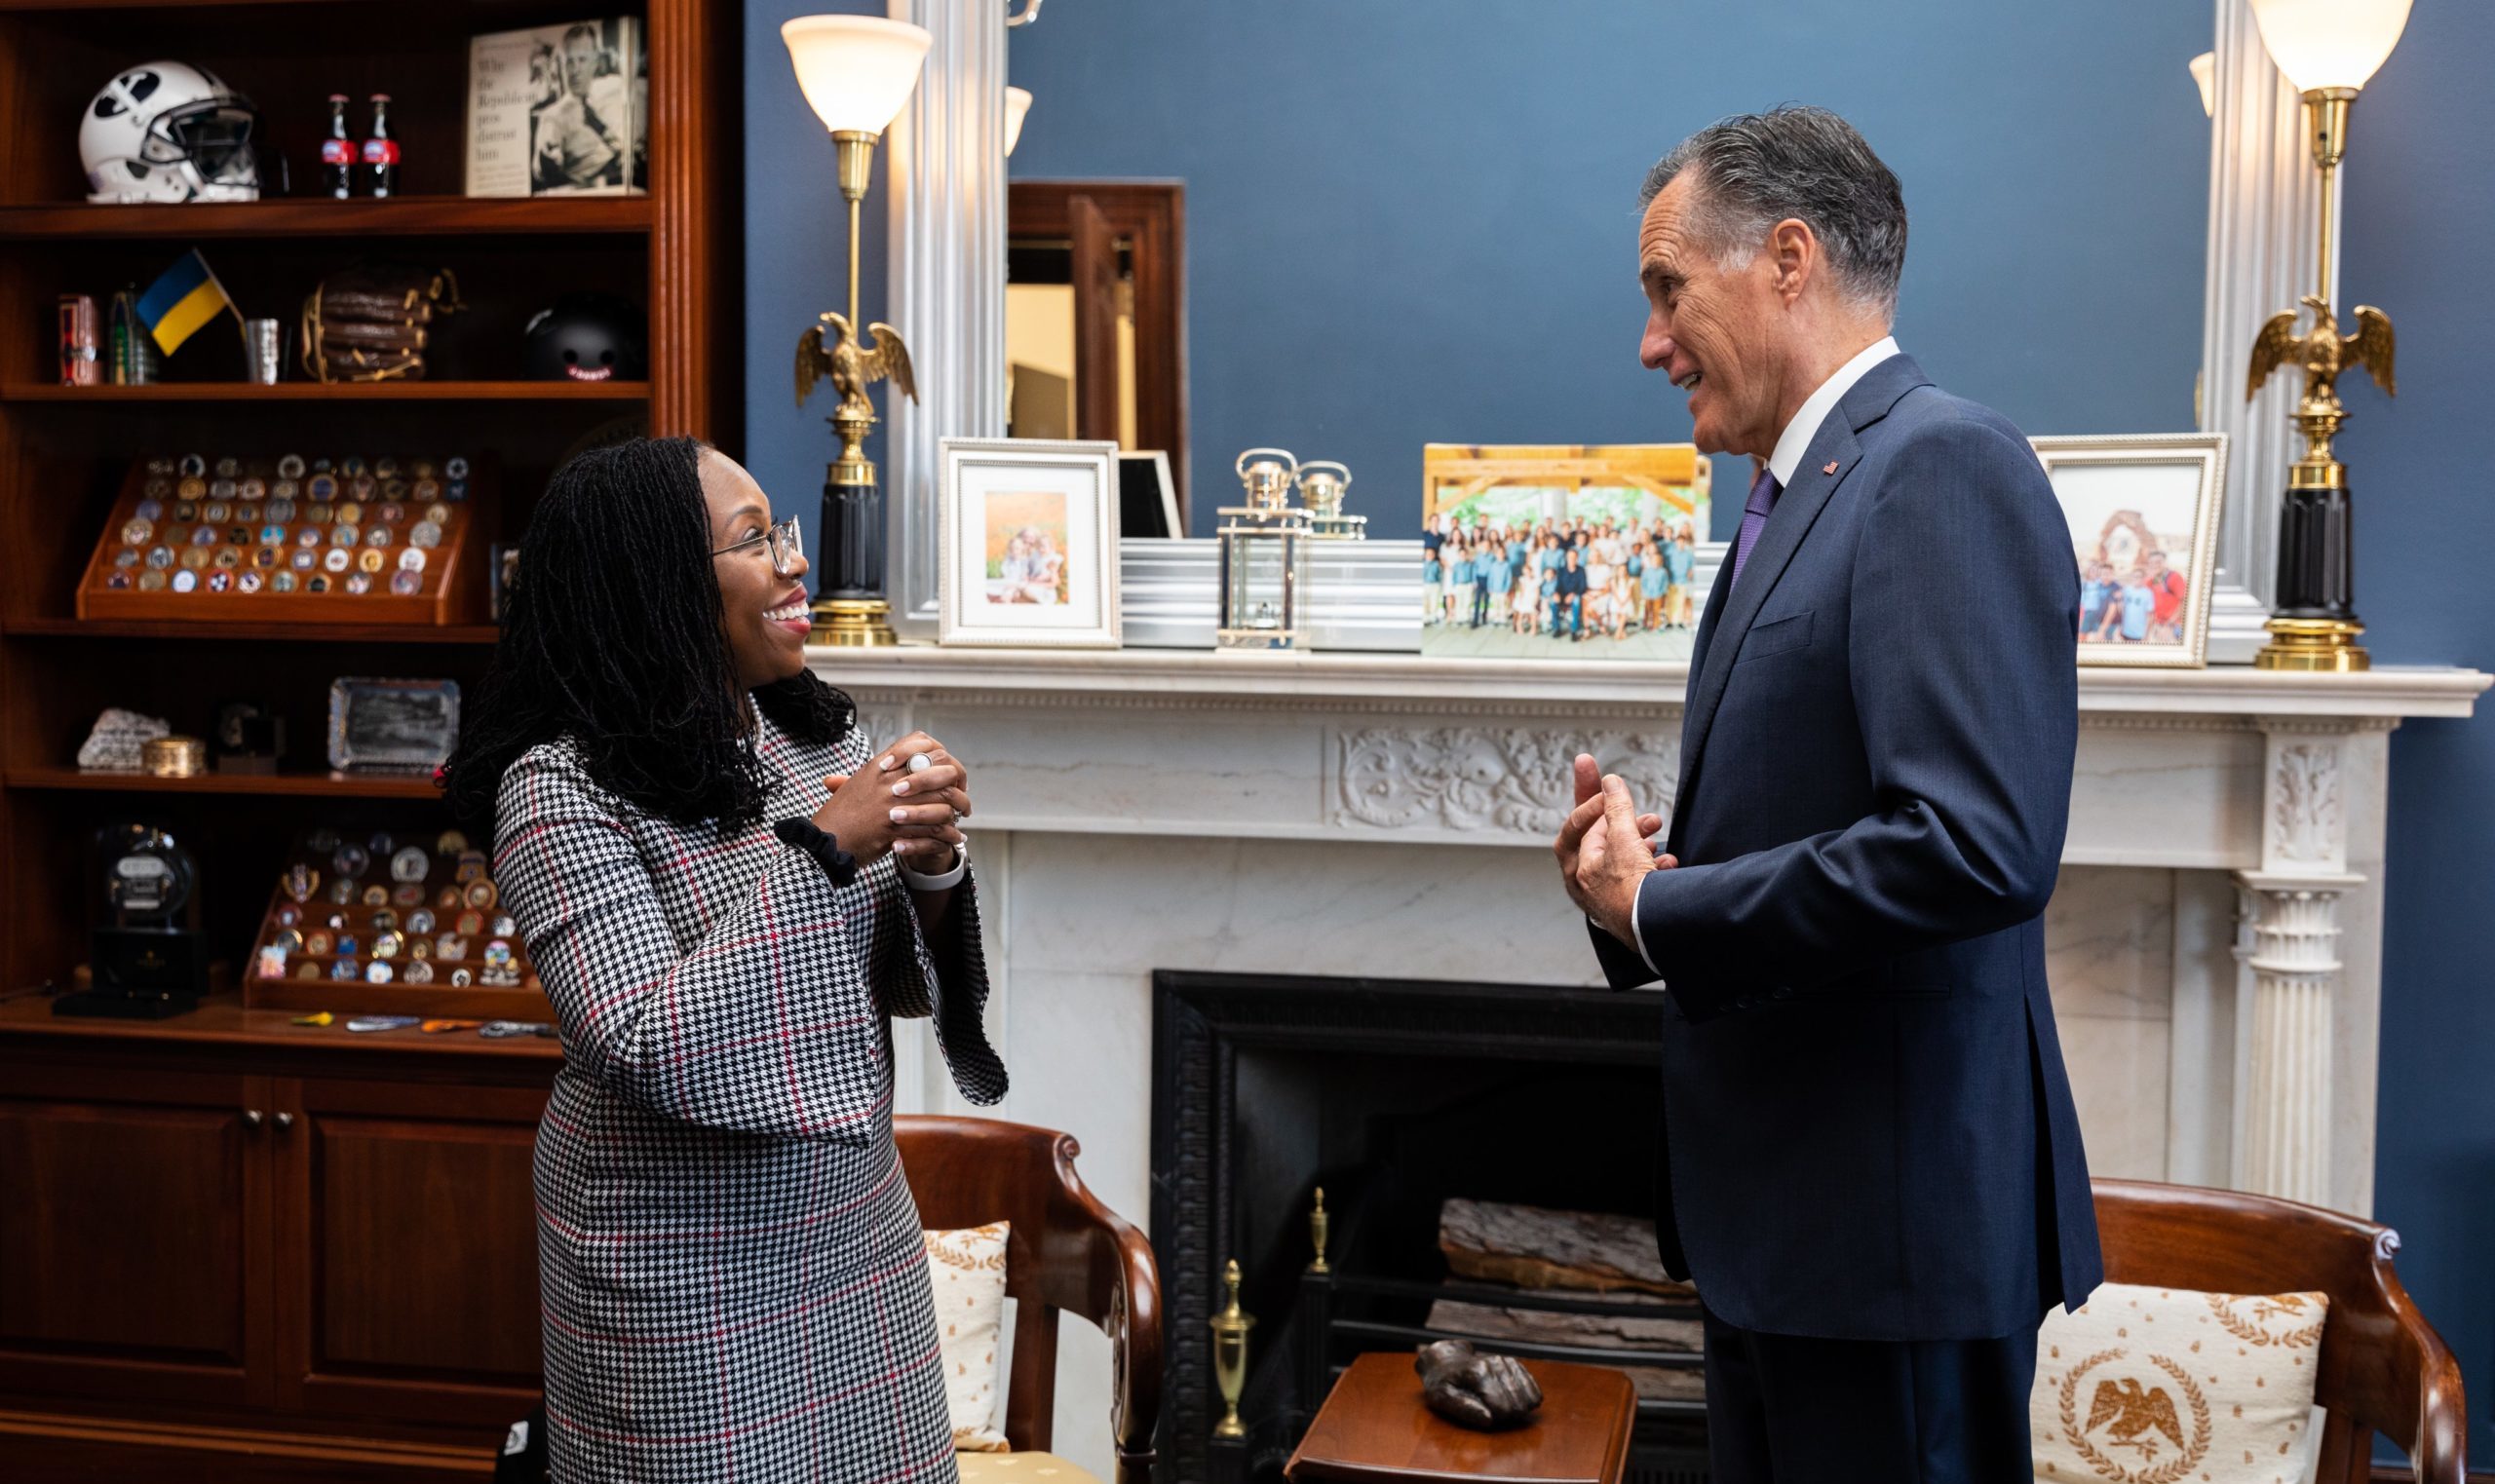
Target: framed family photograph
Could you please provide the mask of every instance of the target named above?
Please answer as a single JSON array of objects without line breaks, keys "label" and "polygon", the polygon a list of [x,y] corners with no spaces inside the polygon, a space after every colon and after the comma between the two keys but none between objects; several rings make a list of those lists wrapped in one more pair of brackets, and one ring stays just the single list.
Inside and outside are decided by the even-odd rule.
[{"label": "framed family photograph", "polygon": [[949,438],[940,440],[940,644],[999,647],[1113,648],[1120,644],[1118,602],[1119,480],[1117,444],[1106,441]]},{"label": "framed family photograph", "polygon": [[2080,579],[2079,664],[2125,666],[2203,667],[2214,573],[2215,538],[2224,486],[2227,445],[2223,433],[2044,438],[2031,438],[2067,519]]},{"label": "framed family photograph", "polygon": [[1692,445],[1433,445],[1424,446],[1422,653],[1439,657],[1685,660],[1690,656],[1708,574],[1710,460]]}]

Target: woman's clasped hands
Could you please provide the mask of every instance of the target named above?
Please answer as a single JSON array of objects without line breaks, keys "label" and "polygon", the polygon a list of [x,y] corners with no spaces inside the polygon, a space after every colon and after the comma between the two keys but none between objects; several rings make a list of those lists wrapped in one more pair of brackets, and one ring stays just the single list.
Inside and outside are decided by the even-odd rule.
[{"label": "woman's clasped hands", "polygon": [[915,731],[897,743],[879,750],[859,774],[825,776],[825,782],[832,793],[812,816],[812,823],[835,837],[841,848],[864,865],[893,853],[908,868],[930,876],[949,870],[965,838],[958,824],[972,813],[965,767],[933,737]]}]

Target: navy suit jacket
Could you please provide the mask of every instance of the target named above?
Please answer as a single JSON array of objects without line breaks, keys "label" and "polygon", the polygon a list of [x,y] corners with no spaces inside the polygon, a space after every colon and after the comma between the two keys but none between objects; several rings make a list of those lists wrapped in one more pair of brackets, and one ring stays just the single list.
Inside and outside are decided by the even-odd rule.
[{"label": "navy suit jacket", "polygon": [[[2076,570],[2065,517],[2025,438],[1997,413],[1936,389],[1908,357],[1894,356],[1862,377],[1821,426],[1737,582],[1718,578],[1695,642],[1669,850],[1683,863],[1643,879],[1635,919],[1672,1001],[1663,1044],[1665,1131],[1658,1229],[1665,1263],[1729,1323],[1769,1333],[1890,1341],[1995,1338],[2033,1327],[2054,1303],[2080,1304],[2102,1277],[2089,1177],[2047,989],[2042,921],[2064,839],[2076,742]],[[1636,988],[1658,977],[1635,948],[1595,928],[1595,948],[1615,988]]]}]

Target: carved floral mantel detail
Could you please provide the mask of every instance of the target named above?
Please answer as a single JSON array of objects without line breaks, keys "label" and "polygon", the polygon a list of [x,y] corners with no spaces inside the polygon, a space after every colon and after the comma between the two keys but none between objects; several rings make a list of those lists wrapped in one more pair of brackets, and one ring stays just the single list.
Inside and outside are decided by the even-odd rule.
[{"label": "carved floral mantel detail", "polygon": [[1581,731],[1549,728],[1450,726],[1413,729],[1370,726],[1340,731],[1334,809],[1335,821],[1391,829],[1429,827],[1546,836],[1555,833],[1573,804],[1570,770],[1575,755],[1587,751],[1626,780],[1642,811],[1668,816],[1677,786],[1678,745],[1676,734],[1622,730]]},{"label": "carved floral mantel detail", "polygon": [[2340,746],[2335,740],[2327,742],[2295,742],[2277,748],[2269,816],[2270,854],[2278,862],[2325,863],[2343,857],[2345,829],[2340,771]]}]

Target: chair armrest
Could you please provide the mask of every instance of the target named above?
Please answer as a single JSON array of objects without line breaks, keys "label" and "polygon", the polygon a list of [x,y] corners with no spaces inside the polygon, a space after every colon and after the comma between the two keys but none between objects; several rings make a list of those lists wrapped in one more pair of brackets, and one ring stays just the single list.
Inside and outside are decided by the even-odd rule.
[{"label": "chair armrest", "polygon": [[1079,1194],[1090,1222],[1089,1266],[1090,1308],[1113,1345],[1113,1422],[1121,1484],[1146,1484],[1155,1461],[1154,1442],[1161,1408],[1163,1321],[1156,1257],[1146,1237],[1083,1190]]},{"label": "chair armrest", "polygon": [[2466,1484],[2468,1427],[2463,1380],[2458,1362],[2430,1328],[2425,1337],[2434,1342],[2424,1355],[2418,1409],[2417,1441],[2410,1460],[2416,1484]]}]

